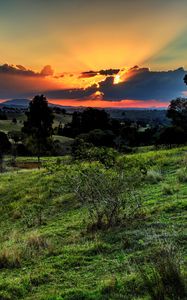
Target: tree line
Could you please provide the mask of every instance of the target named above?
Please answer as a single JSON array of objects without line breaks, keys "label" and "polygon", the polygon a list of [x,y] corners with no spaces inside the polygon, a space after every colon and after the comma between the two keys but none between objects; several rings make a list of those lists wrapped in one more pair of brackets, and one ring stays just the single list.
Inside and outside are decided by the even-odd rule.
[{"label": "tree line", "polygon": [[[111,118],[105,110],[93,108],[87,108],[83,111],[73,113],[71,122],[62,126],[61,121],[56,129],[56,135],[61,135],[73,138],[74,142],[72,148],[72,154],[75,156],[84,156],[84,150],[94,147],[104,148],[113,148],[120,152],[131,152],[134,147],[153,145],[157,146],[164,145],[171,147],[173,145],[185,144],[187,141],[187,98],[178,98],[171,101],[167,111],[167,116],[171,121],[171,126],[155,126],[149,127],[142,131],[137,123],[131,121],[123,122]],[[53,108],[49,107],[46,97],[42,95],[37,95],[30,101],[28,111],[25,112],[26,116],[21,132],[10,132],[8,136],[5,132],[0,132],[0,162],[1,167],[3,155],[11,151],[15,158],[18,152],[24,155],[36,155],[39,163],[41,155],[55,155],[54,147],[56,146],[52,136],[54,132],[53,126],[54,118]],[[58,113],[58,108],[55,112]]]}]

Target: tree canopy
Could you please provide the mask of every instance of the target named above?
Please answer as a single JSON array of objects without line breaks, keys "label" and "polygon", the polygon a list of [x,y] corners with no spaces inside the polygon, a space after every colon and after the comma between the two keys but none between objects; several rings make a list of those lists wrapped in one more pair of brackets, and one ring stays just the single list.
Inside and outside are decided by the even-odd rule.
[{"label": "tree canopy", "polygon": [[38,158],[39,158],[42,153],[49,149],[49,140],[52,135],[53,131],[53,130],[52,126],[54,117],[51,109],[48,105],[48,102],[46,98],[42,95],[38,95],[33,98],[33,99],[29,104],[29,108],[28,112],[26,112],[27,119],[24,123],[23,129],[22,130],[25,135],[26,139],[26,143],[28,147],[33,153],[37,154]]},{"label": "tree canopy", "polygon": [[187,99],[185,98],[178,98],[171,101],[169,107],[168,106],[167,117],[173,120],[172,121],[172,122],[174,126],[178,126],[184,128],[182,129],[187,129]]}]

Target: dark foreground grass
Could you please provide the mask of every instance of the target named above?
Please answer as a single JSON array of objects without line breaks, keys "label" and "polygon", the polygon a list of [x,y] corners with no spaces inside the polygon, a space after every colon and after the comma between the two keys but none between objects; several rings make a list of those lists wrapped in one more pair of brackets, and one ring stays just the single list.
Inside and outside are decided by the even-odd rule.
[{"label": "dark foreground grass", "polygon": [[[52,173],[45,169],[9,172],[0,174],[0,300],[23,299],[27,300],[98,299],[154,299],[153,294],[158,292],[153,291],[153,285],[163,291],[163,279],[159,277],[158,271],[170,257],[163,261],[161,265],[155,265],[155,258],[160,256],[163,245],[172,245],[176,251],[179,262],[176,269],[181,277],[181,287],[186,273],[187,254],[186,250],[187,198],[187,183],[181,179],[186,163],[186,148],[182,148],[155,152],[140,153],[118,158],[118,167],[123,167],[130,171],[134,168],[145,167],[151,177],[144,174],[140,191],[144,201],[145,217],[131,224],[125,224],[108,230],[88,231],[87,211],[72,194],[66,194],[63,185],[63,171],[57,170]],[[176,293],[164,291],[164,297],[156,299],[177,299]],[[185,299],[183,294],[180,299]]]}]

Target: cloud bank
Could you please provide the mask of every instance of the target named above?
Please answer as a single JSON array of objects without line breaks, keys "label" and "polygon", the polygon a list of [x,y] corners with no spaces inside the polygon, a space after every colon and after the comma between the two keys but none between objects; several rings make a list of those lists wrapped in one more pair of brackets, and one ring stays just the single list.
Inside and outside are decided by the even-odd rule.
[{"label": "cloud bank", "polygon": [[[78,106],[80,101],[92,101],[97,100],[101,102],[106,101],[109,103],[122,102],[130,100],[147,102],[153,100],[159,102],[167,102],[176,97],[184,96],[187,89],[183,79],[187,72],[182,67],[175,70],[163,71],[152,71],[148,68],[141,68],[137,66],[129,69],[110,69],[95,71],[88,71],[80,73],[76,80],[80,83],[80,88],[66,88],[65,81],[67,78],[71,84],[76,76],[71,77],[68,75],[57,76],[50,65],[44,66],[42,70],[38,72],[28,69],[21,65],[15,65],[4,64],[0,66],[0,99],[17,98],[27,97],[32,98],[35,94],[44,93],[49,99],[66,100],[76,100]],[[85,77],[89,82],[90,86],[84,87],[81,86],[82,81]],[[116,85],[116,75],[120,79]]]},{"label": "cloud bank", "polygon": [[[102,81],[85,89],[60,90],[46,91],[46,94],[50,97],[57,99],[88,99],[92,98],[93,94],[98,92],[102,94],[102,99],[108,101],[121,101],[127,99],[142,100],[147,101],[149,100],[166,101],[166,102],[176,97],[182,96],[185,90],[185,85],[183,79],[186,73],[186,71],[182,68],[174,70],[166,71],[151,71],[147,68],[140,68],[137,66],[135,66],[122,75],[122,81],[117,84],[114,84],[114,80],[115,76],[108,76]],[[94,77],[95,71],[83,72],[88,77]],[[120,73],[116,69],[116,74]],[[107,75],[110,74],[106,72]]]},{"label": "cloud bank", "polygon": [[0,65],[0,74],[9,75],[13,75],[28,76],[33,77],[48,76],[53,75],[53,71],[50,65],[47,65],[43,67],[43,69],[39,73],[29,69],[26,69],[24,66],[20,65],[15,65],[17,66],[6,64],[2,64],[4,65]]}]

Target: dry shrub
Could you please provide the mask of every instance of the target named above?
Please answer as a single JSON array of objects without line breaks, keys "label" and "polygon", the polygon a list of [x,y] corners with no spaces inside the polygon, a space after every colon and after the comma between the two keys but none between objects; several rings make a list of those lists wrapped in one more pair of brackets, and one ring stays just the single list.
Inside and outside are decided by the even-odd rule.
[{"label": "dry shrub", "polygon": [[13,268],[20,267],[21,263],[21,253],[19,249],[15,247],[9,248],[4,247],[0,252],[0,269],[5,268]]},{"label": "dry shrub", "polygon": [[29,257],[37,254],[41,254],[42,252],[47,251],[47,253],[52,253],[54,249],[53,248],[51,243],[46,237],[41,235],[39,232],[35,231],[29,234],[25,242],[24,252],[26,257]]},{"label": "dry shrub", "polygon": [[81,204],[87,207],[88,211],[91,228],[99,229],[103,228],[107,228],[133,221],[142,215],[142,199],[134,188],[134,183],[122,172],[117,171],[113,169],[107,169],[102,164],[96,163],[92,163],[88,164],[80,164],[65,173],[67,186],[68,184],[70,188],[70,192],[74,192],[77,198]]},{"label": "dry shrub", "polygon": [[38,251],[48,248],[48,243],[46,239],[46,238],[41,235],[36,231],[34,232],[33,232],[27,237],[27,241],[26,242],[28,247],[31,249]]}]

